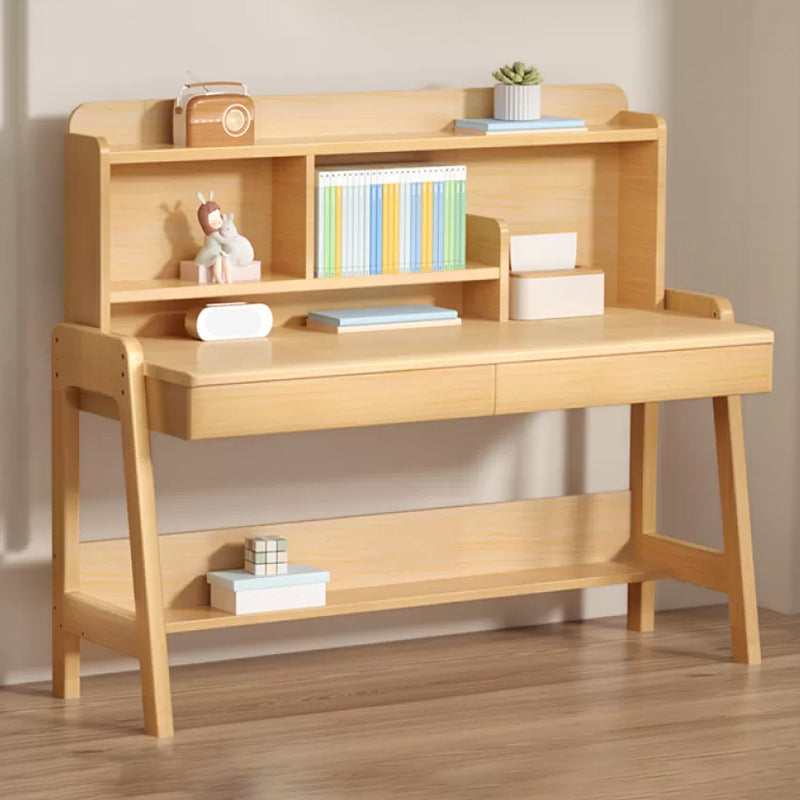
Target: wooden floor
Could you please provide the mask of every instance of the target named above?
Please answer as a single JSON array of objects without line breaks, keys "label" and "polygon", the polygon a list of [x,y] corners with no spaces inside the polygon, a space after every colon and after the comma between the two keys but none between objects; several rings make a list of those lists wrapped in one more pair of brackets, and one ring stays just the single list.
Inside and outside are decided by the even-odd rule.
[{"label": "wooden floor", "polygon": [[141,735],[138,678],[134,673],[85,679],[82,702],[52,700],[45,684],[0,689],[0,796],[4,800],[57,799],[253,800],[352,800],[473,798],[527,800],[642,798],[797,800],[800,796],[800,617],[762,612],[763,666],[751,669],[731,662],[725,609],[717,608],[658,614],[655,634],[628,634],[620,618],[176,668],[172,671],[177,736],[167,745]]}]

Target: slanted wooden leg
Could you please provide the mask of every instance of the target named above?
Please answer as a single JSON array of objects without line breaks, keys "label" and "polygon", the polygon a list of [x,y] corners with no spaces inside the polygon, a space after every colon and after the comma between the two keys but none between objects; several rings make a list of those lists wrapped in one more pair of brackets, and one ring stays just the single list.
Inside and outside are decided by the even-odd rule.
[{"label": "slanted wooden leg", "polygon": [[[631,405],[630,477],[631,499],[631,532],[636,553],[641,554],[643,535],[655,532],[656,518],[656,502],[658,407],[655,402]],[[627,626],[630,631],[652,631],[654,627],[654,581],[628,584],[628,603]]]},{"label": "slanted wooden leg", "polygon": [[136,618],[145,728],[148,734],[164,738],[173,736],[173,723],[162,591],[161,569],[155,503],[154,485],[141,353],[128,350],[121,364],[125,387],[118,401],[121,422]]},{"label": "slanted wooden leg", "polygon": [[734,661],[757,665],[761,660],[749,506],[741,404],[740,396],[714,397],[713,404],[723,529],[725,559],[728,578],[728,599]]},{"label": "slanted wooden leg", "polygon": [[76,635],[65,632],[63,624],[63,601],[65,593],[79,590],[79,413],[77,403],[77,390],[72,388],[54,388],[52,394],[52,593],[53,612],[52,649],[52,689],[54,696],[62,698],[77,698],[80,694],[80,640]]}]

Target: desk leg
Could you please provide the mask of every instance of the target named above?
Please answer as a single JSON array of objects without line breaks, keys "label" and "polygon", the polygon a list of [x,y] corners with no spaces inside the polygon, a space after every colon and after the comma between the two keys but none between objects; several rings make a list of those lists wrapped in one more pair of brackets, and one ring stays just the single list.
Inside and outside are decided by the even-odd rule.
[{"label": "desk leg", "polygon": [[156,517],[154,484],[141,354],[128,353],[125,389],[118,402],[121,422],[136,618],[145,728],[148,734],[164,738],[173,736],[173,723],[162,591],[161,565]]},{"label": "desk leg", "polygon": [[733,655],[735,662],[759,664],[761,659],[754,571],[741,404],[740,396],[714,397],[713,404],[723,528],[724,553],[728,576],[728,597]]},{"label": "desk leg", "polygon": [[79,566],[79,412],[77,402],[77,390],[73,388],[54,388],[52,394],[52,607],[53,616],[52,649],[53,694],[57,697],[71,699],[80,696],[80,638],[64,631],[63,618],[64,593],[79,590],[80,571]]},{"label": "desk leg", "polygon": [[[630,464],[631,511],[631,530],[634,547],[638,554],[641,550],[643,537],[655,531],[656,519],[656,500],[658,409],[657,402],[631,405]],[[629,584],[627,626],[630,631],[652,631],[654,627],[654,581]]]}]

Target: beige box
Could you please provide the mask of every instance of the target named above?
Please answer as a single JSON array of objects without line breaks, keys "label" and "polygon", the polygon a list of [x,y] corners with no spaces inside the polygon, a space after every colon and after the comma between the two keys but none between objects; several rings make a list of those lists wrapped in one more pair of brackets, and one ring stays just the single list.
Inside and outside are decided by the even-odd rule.
[{"label": "beige box", "polygon": [[600,269],[577,267],[573,269],[511,273],[510,279],[510,319],[515,320],[535,320],[603,315],[604,311],[604,272]]}]

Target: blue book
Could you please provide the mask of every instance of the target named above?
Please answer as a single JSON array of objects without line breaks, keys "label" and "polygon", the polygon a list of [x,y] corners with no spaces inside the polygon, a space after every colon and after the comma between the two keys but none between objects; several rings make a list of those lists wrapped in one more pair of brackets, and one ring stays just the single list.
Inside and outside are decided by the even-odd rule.
[{"label": "blue book", "polygon": [[412,262],[414,272],[421,272],[421,235],[422,193],[422,182],[416,182],[413,184],[414,190],[414,202],[413,217],[415,226],[414,235]]},{"label": "blue book", "polygon": [[207,583],[226,589],[234,591],[241,591],[318,583],[329,583],[330,576],[328,571],[301,564],[289,564],[286,573],[282,574],[263,576],[256,576],[244,570],[214,571],[207,574]]},{"label": "blue book", "polygon": [[375,266],[376,262],[375,257],[376,210],[375,206],[376,190],[376,184],[371,182],[369,188],[369,198],[370,232],[369,245],[368,274],[374,274]]},{"label": "blue book", "polygon": [[543,116],[536,120],[499,120],[491,118],[478,118],[456,119],[455,124],[455,129],[459,129],[484,133],[508,133],[547,130],[575,130],[586,129],[586,125],[583,119],[554,116]]},{"label": "blue book", "polygon": [[459,316],[456,310],[426,305],[402,305],[392,306],[311,311],[307,319],[327,324],[343,327],[362,325],[429,321],[433,320],[454,319]]}]

